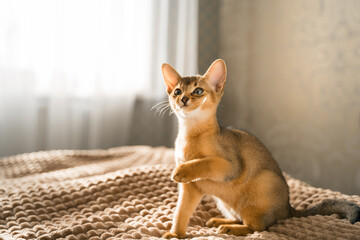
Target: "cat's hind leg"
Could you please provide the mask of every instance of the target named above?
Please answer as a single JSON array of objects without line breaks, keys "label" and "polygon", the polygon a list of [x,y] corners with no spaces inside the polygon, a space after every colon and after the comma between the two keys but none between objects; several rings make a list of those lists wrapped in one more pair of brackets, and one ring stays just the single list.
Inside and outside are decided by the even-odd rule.
[{"label": "cat's hind leg", "polygon": [[220,225],[229,224],[237,224],[241,223],[237,220],[230,219],[224,218],[211,218],[206,222],[206,226],[209,227],[219,227]]},{"label": "cat's hind leg", "polygon": [[212,218],[207,221],[206,224],[207,227],[219,227],[220,225],[227,224],[240,224],[242,220],[240,215],[235,213],[229,206],[220,199],[216,197],[213,196],[213,197],[216,202],[217,207],[221,212],[225,218]]},{"label": "cat's hind leg", "polygon": [[217,232],[221,234],[230,234],[238,236],[245,236],[245,235],[253,233],[254,231],[247,226],[239,224],[225,224],[219,226]]},{"label": "cat's hind leg", "polygon": [[266,230],[267,226],[269,226],[269,221],[273,222],[273,219],[266,214],[260,213],[263,212],[258,209],[254,208],[250,209],[246,209],[246,211],[243,211],[243,216],[242,214],[244,224],[222,224],[218,227],[217,232],[219,233],[226,234],[230,234],[238,236],[244,236],[248,234],[254,233],[256,231],[262,231]]},{"label": "cat's hind leg", "polygon": [[262,231],[266,230],[266,228],[274,222],[274,220],[271,216],[272,214],[263,213],[263,211],[259,209],[255,208],[247,208],[249,209],[245,209],[242,213],[243,224],[224,224],[219,226],[217,232],[219,233],[236,235],[237,236],[244,236],[248,234],[254,233],[256,231]]}]

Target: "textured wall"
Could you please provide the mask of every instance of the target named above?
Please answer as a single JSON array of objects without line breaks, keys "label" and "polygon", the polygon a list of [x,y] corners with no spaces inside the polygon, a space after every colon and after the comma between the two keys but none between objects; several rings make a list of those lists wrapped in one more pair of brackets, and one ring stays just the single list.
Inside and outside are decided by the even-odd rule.
[{"label": "textured wall", "polygon": [[316,186],[338,190],[350,194],[360,194],[360,1],[288,1],[220,0],[219,21],[219,57],[226,59],[229,74],[227,86],[219,115],[220,121],[225,125],[231,125],[249,130],[261,139],[270,149],[285,171]]},{"label": "textured wall", "polygon": [[199,36],[198,41],[198,59],[199,73],[204,74],[212,62],[218,57],[219,53],[219,15],[220,13],[219,8],[220,0],[199,0],[199,12],[198,17],[199,25],[198,32]]}]

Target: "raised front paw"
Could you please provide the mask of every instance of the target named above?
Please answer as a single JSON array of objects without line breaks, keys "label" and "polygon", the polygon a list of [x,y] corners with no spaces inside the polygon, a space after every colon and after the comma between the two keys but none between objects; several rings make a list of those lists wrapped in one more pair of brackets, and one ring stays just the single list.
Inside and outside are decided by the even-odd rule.
[{"label": "raised front paw", "polygon": [[178,234],[169,232],[165,232],[167,233],[163,234],[162,238],[170,239],[173,238],[184,238],[187,236],[184,234]]},{"label": "raised front paw", "polygon": [[190,166],[185,163],[186,164],[182,164],[175,168],[172,175],[172,180],[179,183],[187,183],[192,181],[195,180],[194,174]]}]

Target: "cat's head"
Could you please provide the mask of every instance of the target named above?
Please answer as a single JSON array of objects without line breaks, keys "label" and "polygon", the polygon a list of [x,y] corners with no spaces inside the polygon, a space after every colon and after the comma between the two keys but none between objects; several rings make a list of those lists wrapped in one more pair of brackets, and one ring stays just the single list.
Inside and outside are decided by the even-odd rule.
[{"label": "cat's head", "polygon": [[226,66],[224,60],[219,59],[214,61],[205,74],[201,76],[182,77],[170,64],[162,64],[162,71],[166,86],[166,90],[169,97],[169,102],[171,107],[178,117],[187,118],[207,115],[216,113],[216,108],[222,97],[226,80]]}]

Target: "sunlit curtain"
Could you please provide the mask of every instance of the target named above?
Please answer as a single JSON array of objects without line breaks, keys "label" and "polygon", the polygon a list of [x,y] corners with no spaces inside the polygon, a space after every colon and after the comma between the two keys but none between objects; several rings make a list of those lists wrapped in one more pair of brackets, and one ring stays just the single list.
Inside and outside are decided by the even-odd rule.
[{"label": "sunlit curtain", "polygon": [[[161,72],[161,63],[169,62],[185,73],[195,74],[197,69],[197,1],[147,0],[41,0],[0,0],[0,156],[46,149],[104,148],[127,144],[130,138],[135,139],[130,130],[136,128],[136,122],[133,118],[136,100],[155,102],[165,98]],[[153,118],[148,120],[150,128],[155,114],[144,114]],[[174,131],[159,129],[159,134],[163,131]]]}]

